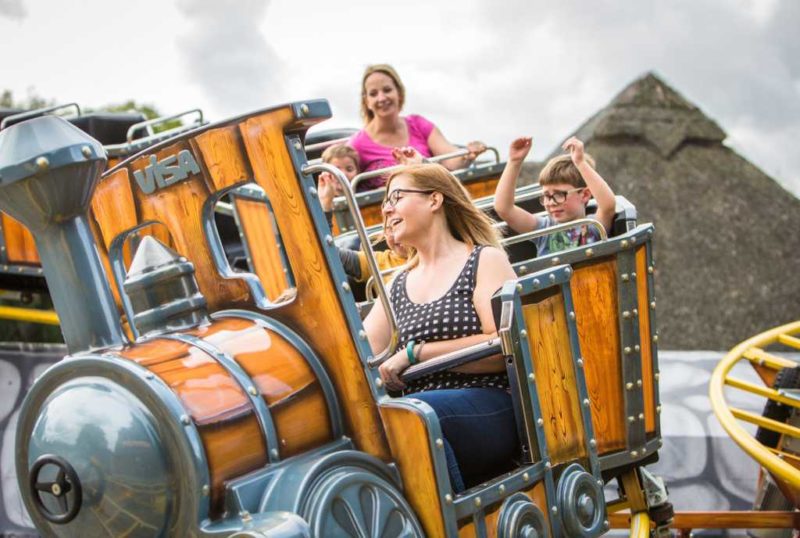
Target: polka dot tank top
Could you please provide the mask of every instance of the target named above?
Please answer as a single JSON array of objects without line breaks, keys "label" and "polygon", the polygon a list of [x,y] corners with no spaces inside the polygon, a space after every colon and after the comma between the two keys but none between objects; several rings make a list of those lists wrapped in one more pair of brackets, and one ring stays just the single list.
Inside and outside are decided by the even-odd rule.
[{"label": "polka dot tank top", "polygon": [[[483,333],[480,322],[472,301],[475,288],[478,262],[482,246],[477,246],[473,250],[458,277],[450,289],[440,298],[427,303],[414,303],[409,299],[406,286],[408,271],[403,271],[396,279],[391,291],[391,302],[396,315],[399,332],[399,349],[403,349],[410,340],[430,342],[454,339]],[[404,390],[404,394],[439,389],[478,387],[508,388],[508,381],[506,373],[480,374],[471,374],[448,371],[441,371],[410,382]]]}]

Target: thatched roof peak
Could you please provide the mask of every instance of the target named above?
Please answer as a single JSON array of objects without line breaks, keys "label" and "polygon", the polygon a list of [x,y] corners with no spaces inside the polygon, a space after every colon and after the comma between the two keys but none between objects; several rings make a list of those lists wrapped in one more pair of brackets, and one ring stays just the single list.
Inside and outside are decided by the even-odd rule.
[{"label": "thatched roof peak", "polygon": [[647,143],[663,157],[670,157],[684,143],[698,142],[719,144],[727,137],[726,133],[697,107],[686,99],[655,74],[648,72],[623,89],[613,100],[578,129],[576,135],[585,141],[596,139],[635,139]]}]

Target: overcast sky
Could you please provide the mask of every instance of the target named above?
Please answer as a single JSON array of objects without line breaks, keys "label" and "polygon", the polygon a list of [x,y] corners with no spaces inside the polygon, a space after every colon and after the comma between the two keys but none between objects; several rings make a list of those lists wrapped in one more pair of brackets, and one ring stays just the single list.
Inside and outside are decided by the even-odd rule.
[{"label": "overcast sky", "polygon": [[800,29],[800,3],[796,0],[591,0],[427,1],[405,0],[401,2],[298,0],[72,0],[0,0],[0,89],[11,89],[19,99],[30,89],[43,97],[95,107],[132,98],[171,114],[200,106],[212,120],[281,102],[323,97],[331,102],[334,117],[321,127],[361,126],[358,111],[360,75],[367,64],[389,62],[397,68],[408,89],[405,111],[426,115],[455,143],[480,138],[505,154],[511,138],[525,133],[534,136],[533,159],[540,159],[634,79],[648,71],[655,72],[722,126],[729,136],[726,142],[800,196]]}]

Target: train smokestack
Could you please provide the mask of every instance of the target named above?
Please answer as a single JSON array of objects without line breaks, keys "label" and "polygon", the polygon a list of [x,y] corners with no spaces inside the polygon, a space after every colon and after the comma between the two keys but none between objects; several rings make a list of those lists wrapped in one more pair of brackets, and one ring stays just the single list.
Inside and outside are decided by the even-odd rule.
[{"label": "train smokestack", "polygon": [[126,340],[120,324],[118,312],[105,276],[87,220],[88,207],[96,184],[106,164],[105,151],[100,143],[63,119],[53,116],[45,116],[19,123],[0,132],[0,209],[25,225],[33,234],[51,296],[60,319],[62,331],[70,353],[123,345]]}]

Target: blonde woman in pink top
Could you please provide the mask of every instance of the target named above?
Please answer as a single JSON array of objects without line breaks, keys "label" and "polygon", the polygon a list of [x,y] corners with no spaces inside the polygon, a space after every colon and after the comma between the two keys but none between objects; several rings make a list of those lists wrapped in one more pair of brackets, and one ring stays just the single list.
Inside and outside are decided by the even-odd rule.
[{"label": "blonde woman in pink top", "polygon": [[[458,151],[457,147],[450,143],[433,123],[419,115],[400,116],[405,99],[405,89],[396,71],[389,64],[368,65],[362,78],[361,113],[365,123],[364,127],[350,139],[349,144],[357,151],[364,172],[415,161],[420,157],[429,157]],[[466,146],[471,152],[467,155],[443,161],[443,165],[452,170],[466,166],[487,148],[480,142],[471,142]],[[368,190],[383,187],[386,181],[385,176],[363,181],[358,190]],[[412,149],[417,151],[417,157]]]}]

